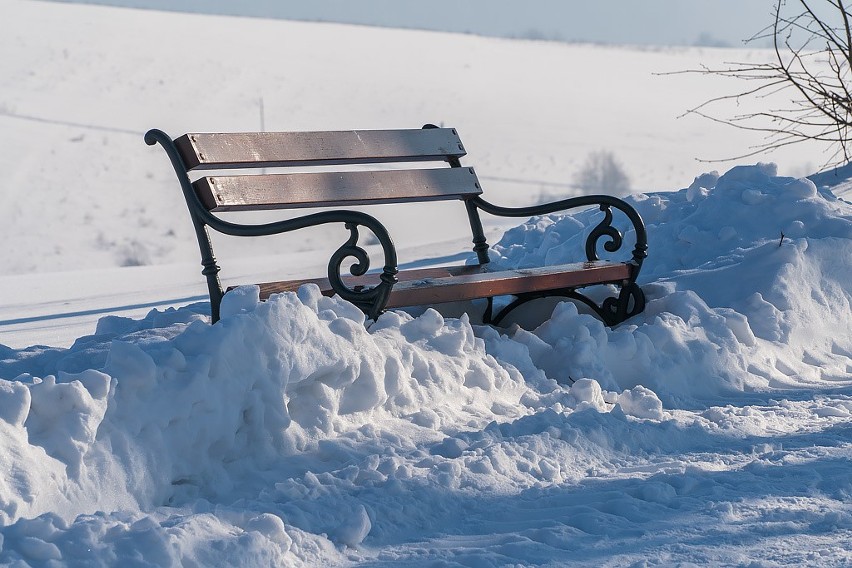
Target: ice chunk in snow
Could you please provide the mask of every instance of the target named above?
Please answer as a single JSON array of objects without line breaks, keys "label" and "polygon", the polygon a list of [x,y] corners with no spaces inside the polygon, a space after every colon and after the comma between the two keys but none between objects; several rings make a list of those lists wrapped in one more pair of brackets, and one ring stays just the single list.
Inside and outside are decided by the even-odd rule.
[{"label": "ice chunk in snow", "polygon": [[289,549],[292,543],[292,539],[287,533],[285,525],[283,521],[279,516],[269,513],[264,513],[250,519],[245,525],[245,529],[258,532],[282,546],[285,551]]},{"label": "ice chunk in snow", "polygon": [[19,382],[0,380],[0,419],[13,426],[22,426],[29,413],[31,401],[31,390],[25,385]]},{"label": "ice chunk in snow", "polygon": [[348,546],[353,547],[359,545],[366,537],[369,533],[372,527],[371,521],[366,509],[363,505],[358,505],[355,511],[337,529],[334,536],[337,541]]},{"label": "ice chunk in snow", "polygon": [[590,379],[579,379],[571,386],[570,393],[577,401],[577,411],[586,408],[593,408],[602,412],[607,410],[607,406],[603,394],[601,387],[597,381]]},{"label": "ice chunk in snow", "polygon": [[642,386],[638,386],[624,391],[618,395],[617,401],[626,415],[633,416],[639,418],[662,420],[664,416],[662,403],[654,392]]},{"label": "ice chunk in snow", "polygon": [[253,285],[241,286],[227,292],[222,299],[220,306],[220,318],[227,318],[237,314],[252,311],[260,301],[259,296],[259,286]]}]

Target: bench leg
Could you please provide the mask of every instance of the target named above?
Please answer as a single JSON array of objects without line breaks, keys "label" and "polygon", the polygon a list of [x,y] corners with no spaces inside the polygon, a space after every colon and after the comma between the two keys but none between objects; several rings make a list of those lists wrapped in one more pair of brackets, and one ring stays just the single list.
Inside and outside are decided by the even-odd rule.
[{"label": "bench leg", "polygon": [[608,319],[613,322],[607,325],[615,325],[643,311],[645,306],[645,297],[641,288],[635,282],[631,282],[621,287],[618,298],[607,298],[602,305],[603,311],[607,314],[605,321]]},{"label": "bench leg", "polygon": [[492,315],[493,305],[493,299],[489,297],[483,320],[485,324],[497,325],[512,311],[522,305],[533,300],[551,297],[562,297],[581,302],[587,306],[608,326],[614,326],[639,313],[645,308],[645,297],[641,287],[631,282],[620,287],[619,296],[605,299],[600,306],[591,299],[575,289],[564,289],[523,294],[516,296],[514,300],[499,311],[496,315]]},{"label": "bench leg", "polygon": [[220,305],[224,294],[219,277],[220,268],[215,257],[207,228],[202,221],[193,214],[193,223],[195,226],[197,239],[200,249],[202,259],[201,263],[203,268],[202,273],[206,278],[210,299],[211,319],[211,323],[216,323],[220,317]]}]

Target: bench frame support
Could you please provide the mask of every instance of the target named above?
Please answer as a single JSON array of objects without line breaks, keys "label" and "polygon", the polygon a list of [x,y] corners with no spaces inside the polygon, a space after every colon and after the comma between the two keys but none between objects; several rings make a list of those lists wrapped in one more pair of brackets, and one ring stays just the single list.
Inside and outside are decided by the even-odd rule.
[{"label": "bench frame support", "polygon": [[[148,145],[160,144],[167,153],[180,183],[192,220],[201,253],[202,273],[206,279],[210,298],[212,322],[219,321],[220,306],[224,293],[219,276],[220,268],[214,255],[208,228],[233,236],[263,236],[288,232],[307,227],[333,223],[342,224],[350,236],[332,255],[328,264],[328,279],[333,292],[362,309],[370,319],[376,319],[386,306],[398,274],[398,261],[393,241],[384,226],[375,218],[363,212],[342,209],[325,211],[287,220],[255,225],[232,223],[219,218],[207,208],[195,190],[188,174],[196,165],[189,164],[184,160],[176,142],[161,130],[153,129],[146,133],[145,140]],[[642,311],[645,305],[645,297],[636,280],[648,250],[647,236],[643,222],[636,210],[623,200],[609,195],[585,195],[529,207],[503,207],[492,204],[482,198],[478,180],[457,197],[464,201],[472,234],[473,248],[480,266],[489,263],[488,246],[480,216],[480,211],[496,216],[526,218],[597,205],[605,216],[590,232],[585,242],[585,255],[588,262],[598,261],[600,248],[607,253],[615,253],[621,250],[624,238],[613,224],[613,208],[628,218],[633,227],[635,240],[628,278],[616,281],[598,282],[594,284],[613,285],[619,290],[616,295],[606,298],[599,304],[573,287],[514,294],[516,298],[494,315],[492,298],[488,298],[483,322],[496,324],[517,307],[535,299],[551,296],[570,298],[584,303],[608,325],[615,325]],[[377,284],[371,287],[347,286],[341,275],[342,266],[347,259],[355,259],[349,270],[354,277],[366,274],[370,266],[369,254],[359,245],[359,227],[367,228],[377,238],[384,255],[384,265]],[[451,168],[462,168],[459,157],[465,153],[459,140],[457,151],[441,155]],[[261,167],[239,163],[236,167]],[[423,129],[438,128],[428,123]],[[196,158],[205,159],[202,153]],[[431,154],[426,159],[436,159]]]}]

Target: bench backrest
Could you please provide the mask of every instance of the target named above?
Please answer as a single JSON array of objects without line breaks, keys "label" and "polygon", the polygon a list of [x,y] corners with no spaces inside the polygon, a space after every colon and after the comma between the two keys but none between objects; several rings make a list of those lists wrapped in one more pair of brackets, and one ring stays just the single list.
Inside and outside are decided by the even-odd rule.
[{"label": "bench backrest", "polygon": [[279,167],[379,164],[431,161],[448,162],[452,167],[417,169],[391,169],[352,171],[316,171],[305,173],[280,173],[253,175],[216,175],[203,177],[193,182],[193,187],[206,208],[211,211],[229,211],[388,203],[404,201],[425,201],[466,198],[481,194],[481,188],[473,168],[460,167],[458,159],[467,154],[455,128],[424,128],[422,129],[307,132],[274,132],[219,134],[187,134],[173,141],[188,171]]}]

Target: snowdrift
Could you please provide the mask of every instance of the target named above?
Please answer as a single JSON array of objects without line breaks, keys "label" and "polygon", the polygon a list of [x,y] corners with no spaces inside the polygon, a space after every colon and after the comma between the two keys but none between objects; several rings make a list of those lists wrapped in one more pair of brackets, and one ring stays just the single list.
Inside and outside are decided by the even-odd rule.
[{"label": "snowdrift", "polygon": [[[70,349],[36,346],[20,350],[0,346],[0,562],[37,564],[56,559],[68,564],[225,565],[446,562],[482,565],[600,560],[599,537],[608,537],[618,562],[647,558],[689,532],[738,520],[747,535],[765,530],[736,504],[770,491],[780,499],[803,494],[796,480],[815,476],[822,483],[803,505],[788,505],[790,531],[761,540],[761,551],[785,562],[800,558],[790,535],[811,542],[836,539],[852,530],[848,499],[849,422],[852,408],[852,206],[809,181],[777,176],[775,165],[763,164],[699,176],[686,190],[630,197],[647,224],[651,249],[642,277],[649,300],[647,311],[613,330],[564,302],[536,329],[494,329],[428,310],[418,316],[390,311],[366,328],[362,312],[309,286],[260,304],[255,287],[242,287],[224,298],[221,323],[210,327],[203,304],[152,313],[142,320],[105,316],[94,335],[80,338]],[[569,262],[586,225],[577,218],[600,213],[585,211],[573,216],[541,216],[507,232],[491,253],[504,266]],[[661,561],[743,561],[750,546],[730,546],[720,527],[718,537],[654,557]],[[781,476],[754,456],[770,456],[784,446],[784,458],[801,470]],[[848,548],[834,547],[823,560],[848,560]],[[654,529],[657,543],[639,545],[643,533]],[[674,510],[690,517],[685,530]],[[735,472],[748,462],[748,480]]]},{"label": "snowdrift", "polygon": [[[777,177],[774,163],[735,167],[720,178],[716,173],[699,175],[687,190],[638,196],[631,201],[646,222],[651,250],[642,275],[649,300],[647,310],[628,325],[609,332],[592,322],[569,318],[560,322],[561,311],[534,334],[552,346],[568,334],[565,349],[541,348],[542,361],[570,361],[572,376],[589,376],[612,388],[640,383],[654,389],[662,397],[680,398],[726,396],[737,391],[848,379],[849,338],[852,327],[849,290],[852,279],[851,228],[848,205],[825,190],[819,192],[810,180]],[[583,260],[572,256],[584,226],[572,217],[538,217],[511,231],[494,248],[500,264],[512,267]],[[520,331],[516,338],[530,344],[532,335]],[[583,321],[578,327],[568,322]]]}]

